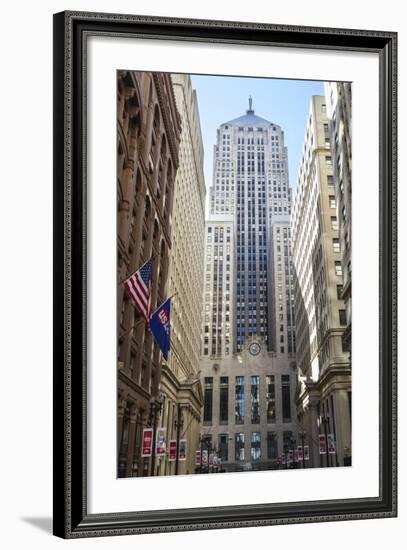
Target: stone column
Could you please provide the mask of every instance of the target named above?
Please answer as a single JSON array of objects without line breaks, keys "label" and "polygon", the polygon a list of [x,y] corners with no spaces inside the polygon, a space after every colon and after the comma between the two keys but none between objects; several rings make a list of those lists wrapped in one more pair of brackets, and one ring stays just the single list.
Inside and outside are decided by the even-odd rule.
[{"label": "stone column", "polygon": [[337,390],[333,396],[334,404],[336,436],[336,446],[338,462],[340,466],[344,466],[344,456],[351,456],[351,429],[349,409],[347,390]]},{"label": "stone column", "polygon": [[133,462],[135,458],[134,456],[135,440],[136,429],[137,419],[137,403],[134,403],[131,408],[130,414],[128,444],[127,462],[126,471],[126,477],[132,477],[133,473]]},{"label": "stone column", "polygon": [[122,440],[123,428],[124,417],[126,405],[126,400],[122,398],[119,397],[118,403],[117,420],[117,456],[119,456],[121,443]]},{"label": "stone column", "polygon": [[315,394],[309,396],[309,404],[307,416],[308,416],[307,437],[307,441],[309,445],[310,451],[310,459],[311,463],[310,466],[315,467],[320,467],[321,465],[320,457],[319,452],[319,438],[318,417],[318,413],[317,406],[319,402],[319,395]]}]

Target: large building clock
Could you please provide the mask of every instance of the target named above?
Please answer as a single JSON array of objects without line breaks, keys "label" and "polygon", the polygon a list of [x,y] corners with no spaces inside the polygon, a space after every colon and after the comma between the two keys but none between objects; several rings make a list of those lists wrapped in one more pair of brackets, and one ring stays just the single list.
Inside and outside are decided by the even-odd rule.
[{"label": "large building clock", "polygon": [[254,342],[249,345],[249,351],[251,355],[256,356],[260,353],[261,349],[260,344],[256,342]]}]

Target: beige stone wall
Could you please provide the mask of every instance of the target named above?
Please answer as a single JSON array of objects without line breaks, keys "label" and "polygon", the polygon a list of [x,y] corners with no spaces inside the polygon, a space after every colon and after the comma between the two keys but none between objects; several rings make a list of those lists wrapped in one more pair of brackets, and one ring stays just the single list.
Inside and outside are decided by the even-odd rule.
[{"label": "beige stone wall", "polygon": [[[179,164],[174,187],[174,203],[172,215],[172,245],[169,260],[169,282],[168,295],[172,296],[171,307],[171,351],[168,364],[163,369],[160,388],[165,402],[159,424],[167,428],[167,447],[170,440],[187,439],[187,461],[169,462],[168,458],[161,460],[159,472],[163,475],[193,473],[194,467],[191,451],[199,438],[199,426],[201,415],[202,398],[198,374],[201,335],[202,289],[204,246],[204,229],[205,185],[203,171],[203,148],[196,93],[192,88],[190,76],[185,75],[172,75],[173,89],[182,127],[179,151]],[[182,426],[178,432],[176,425],[182,417]]]},{"label": "beige stone wall", "polygon": [[338,211],[335,190],[337,183],[335,179],[325,96],[313,96],[308,120],[293,207],[291,223],[292,249],[296,283],[295,300],[297,359],[299,370],[299,382],[297,404],[300,423],[312,440],[314,466],[322,465],[317,450],[316,433],[324,433],[324,425],[320,419],[326,419],[328,432],[336,435],[337,455],[331,457],[332,465],[342,465],[351,443],[349,412],[350,408],[351,374],[349,353],[344,350],[341,339],[345,329],[345,306],[340,294],[343,284],[341,257],[342,244],[339,233]]},{"label": "beige stone wall", "polygon": [[[206,359],[202,361],[201,380],[211,376],[213,380],[213,395],[212,418],[211,422],[203,421],[201,436],[212,436],[212,444],[219,452],[219,434],[226,434],[228,438],[228,460],[222,464],[227,471],[246,469],[264,469],[278,467],[277,461],[267,458],[267,433],[270,432],[276,435],[279,458],[284,450],[283,431],[291,431],[293,439],[298,443],[295,400],[296,376],[295,355],[289,356],[268,352],[266,342],[254,337],[245,341],[244,350],[239,354],[234,354],[230,357]],[[284,422],[282,408],[282,375],[290,375],[291,421]],[[259,401],[260,421],[252,424],[251,415],[251,376],[259,376]],[[244,420],[242,424],[236,423],[235,409],[236,405],[236,377],[244,377]],[[268,423],[266,397],[267,391],[266,376],[274,376],[275,386],[275,421]],[[228,377],[228,422],[220,422],[220,399],[219,386],[221,377]],[[260,433],[261,447],[260,458],[255,461],[251,459],[251,438],[253,432]],[[235,461],[235,437],[236,433],[244,433],[244,461]],[[260,353],[256,356],[250,355],[249,348],[252,342],[260,343],[261,349]]]},{"label": "beige stone wall", "polygon": [[231,356],[234,348],[234,316],[235,312],[234,273],[235,269],[234,252],[234,224],[232,215],[211,215],[206,223],[205,236],[203,284],[203,311],[202,315],[201,350],[202,357]]}]

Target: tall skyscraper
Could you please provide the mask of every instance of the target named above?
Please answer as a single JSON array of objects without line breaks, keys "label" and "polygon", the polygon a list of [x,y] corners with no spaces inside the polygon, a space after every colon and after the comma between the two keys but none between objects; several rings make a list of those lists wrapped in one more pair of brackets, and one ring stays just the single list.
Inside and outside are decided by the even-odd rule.
[{"label": "tall skyscraper", "polygon": [[[332,466],[349,464],[351,453],[350,411],[351,407],[351,369],[349,353],[343,345],[342,337],[346,326],[346,317],[342,295],[343,284],[341,254],[342,243],[338,231],[338,216],[335,189],[336,184],[332,168],[333,162],[325,96],[312,96],[291,219],[292,254],[295,273],[295,308],[297,363],[299,371],[299,384],[297,401],[298,422],[306,433],[310,448],[312,466]],[[336,446],[336,453],[320,455],[318,445],[319,436],[332,436]]]},{"label": "tall skyscraper", "polygon": [[293,449],[297,435],[294,399],[296,379],[294,324],[292,312],[292,284],[289,216],[291,208],[291,192],[288,179],[287,151],[281,127],[256,115],[250,97],[249,108],[244,115],[220,125],[214,150],[213,184],[210,190],[209,218],[206,225],[201,377],[204,389],[204,405],[202,435],[211,448],[216,450],[226,471],[278,468],[281,454]]},{"label": "tall skyscraper", "polygon": [[235,308],[234,349],[238,352],[242,350],[245,339],[255,334],[259,335],[267,342],[269,338],[268,277],[268,252],[267,247],[270,237],[271,219],[276,215],[289,215],[291,208],[291,193],[288,176],[287,149],[284,144],[284,133],[280,126],[256,115],[250,97],[249,108],[244,115],[222,124],[217,132],[217,143],[214,148],[214,180],[210,193],[210,214],[234,216],[235,236],[235,283]]}]

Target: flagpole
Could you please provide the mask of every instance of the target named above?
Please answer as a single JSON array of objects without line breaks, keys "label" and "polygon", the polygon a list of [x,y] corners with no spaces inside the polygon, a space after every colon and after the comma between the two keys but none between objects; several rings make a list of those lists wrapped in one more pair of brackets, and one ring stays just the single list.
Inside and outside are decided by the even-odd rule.
[{"label": "flagpole", "polygon": [[169,300],[170,300],[176,296],[177,296],[178,292],[177,292],[172,295],[164,300],[152,313],[150,316],[151,318],[158,310],[163,304]]}]

